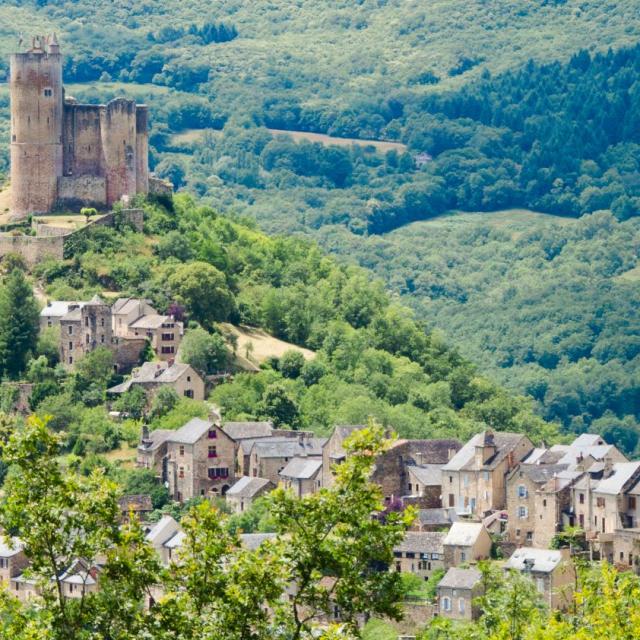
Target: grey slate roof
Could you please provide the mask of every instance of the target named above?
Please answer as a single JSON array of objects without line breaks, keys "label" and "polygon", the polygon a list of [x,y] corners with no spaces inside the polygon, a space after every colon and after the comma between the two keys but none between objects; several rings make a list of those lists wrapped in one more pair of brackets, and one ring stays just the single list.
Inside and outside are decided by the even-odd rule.
[{"label": "grey slate roof", "polygon": [[558,550],[541,549],[529,547],[524,547],[516,550],[505,564],[505,568],[522,571],[526,568],[525,561],[531,562],[530,570],[536,572],[547,573],[551,572],[559,565],[562,560],[562,553]]},{"label": "grey slate roof", "polygon": [[460,520],[454,507],[449,508],[439,508],[419,509],[418,514],[418,520],[421,525],[440,526],[447,526]]},{"label": "grey slate roof", "polygon": [[434,553],[443,554],[443,542],[446,534],[441,532],[421,532],[407,531],[404,538],[399,544],[394,547],[394,551],[399,552]]},{"label": "grey slate roof", "polygon": [[298,438],[289,438],[280,441],[274,438],[260,440],[254,443],[252,450],[261,458],[279,458],[283,457],[292,458],[296,456],[322,456],[322,447],[326,439],[313,437],[311,438],[305,438],[302,444]]},{"label": "grey slate roof", "polygon": [[161,327],[165,323],[173,321],[169,316],[157,314],[148,314],[140,317],[129,326],[133,329],[156,329]]},{"label": "grey slate roof", "polygon": [[148,446],[141,444],[138,447],[138,449],[146,451],[151,451],[156,449],[169,439],[168,438],[175,432],[172,430],[162,429],[158,429],[151,432],[148,438],[151,442]]},{"label": "grey slate roof", "polygon": [[168,442],[180,444],[194,444],[206,433],[213,427],[213,423],[196,417],[190,420],[178,430],[172,433],[172,435],[168,438]]},{"label": "grey slate roof", "polygon": [[298,457],[294,457],[280,472],[280,477],[301,480],[313,478],[320,470],[322,466],[322,457],[308,457],[304,458]]},{"label": "grey slate roof", "polygon": [[594,492],[611,495],[616,495],[620,493],[626,484],[636,472],[640,470],[640,461],[632,462],[618,462],[613,465],[613,473],[608,477],[602,479],[594,490]]},{"label": "grey slate roof", "polygon": [[481,580],[481,572],[474,568],[463,569],[456,567],[451,567],[442,579],[438,584],[438,588],[442,588],[465,589],[470,590]]},{"label": "grey slate roof", "polygon": [[[466,469],[476,469],[475,460],[475,450],[476,446],[482,446],[486,438],[490,436],[489,432],[482,432],[471,438],[453,457],[449,462],[442,467],[443,471],[458,471]],[[514,449],[525,435],[520,433],[500,432],[492,432],[494,442],[496,449],[496,453],[483,464],[479,469],[493,469]]]},{"label": "grey slate roof", "polygon": [[51,301],[41,310],[40,315],[42,317],[57,317],[59,318],[66,315],[69,310],[69,306],[76,305],[81,306],[85,303],[78,301]]},{"label": "grey slate roof", "polygon": [[180,526],[175,519],[168,515],[164,515],[151,529],[146,536],[147,541],[153,546],[160,546],[164,544],[176,534],[180,530]]},{"label": "grey slate roof", "polygon": [[602,445],[606,444],[605,440],[599,435],[595,434],[584,433],[579,436],[573,441],[572,446],[593,446]]},{"label": "grey slate roof", "polygon": [[273,430],[273,424],[267,421],[259,422],[224,422],[222,429],[228,436],[234,440],[252,439],[266,437],[270,436]]},{"label": "grey slate roof", "polygon": [[451,527],[444,540],[444,545],[461,546],[473,546],[481,534],[485,526],[480,522],[456,522]]},{"label": "grey slate roof", "polygon": [[521,472],[535,484],[544,484],[560,472],[567,469],[569,465],[563,464],[521,464],[515,473],[517,474]]},{"label": "grey slate roof", "polygon": [[243,439],[239,441],[239,446],[242,451],[243,455],[249,455],[253,446],[257,442],[278,442],[291,441],[293,438],[285,436],[266,436],[264,437],[255,438],[247,439]]},{"label": "grey slate roof", "polygon": [[407,465],[407,471],[414,476],[422,484],[426,486],[437,486],[441,485],[441,465],[437,464],[429,464],[425,465]]},{"label": "grey slate roof", "polygon": [[168,384],[175,382],[190,369],[191,369],[190,375],[193,377],[199,377],[195,370],[192,370],[188,364],[175,362],[171,365],[165,361],[160,362],[146,362],[134,371],[133,375],[126,381],[107,390],[108,393],[113,394],[124,393],[130,389],[132,385],[137,384],[163,383]]},{"label": "grey slate roof", "polygon": [[230,487],[226,495],[231,497],[246,498],[252,498],[267,487],[272,484],[268,479],[256,477],[242,476],[239,480]]},{"label": "grey slate roof", "polygon": [[459,451],[462,445],[459,440],[453,439],[433,439],[411,440],[402,439],[395,442],[391,448],[386,452],[382,454],[382,457],[392,455],[402,455],[406,461],[412,461],[414,464],[424,466],[431,464],[443,465],[448,462],[451,451]]}]

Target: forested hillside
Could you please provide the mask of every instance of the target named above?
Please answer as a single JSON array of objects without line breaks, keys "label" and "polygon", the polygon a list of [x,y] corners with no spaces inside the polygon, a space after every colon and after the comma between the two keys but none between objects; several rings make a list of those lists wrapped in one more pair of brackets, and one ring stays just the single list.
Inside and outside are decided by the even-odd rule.
[{"label": "forested hillside", "polygon": [[[290,2],[247,3],[242,1],[162,3],[158,0],[119,3],[77,1],[4,3],[0,10],[0,54],[17,49],[20,35],[57,30],[63,46],[68,93],[92,103],[125,93],[150,103],[152,117],[151,162],[156,172],[221,211],[248,216],[269,232],[310,235],[335,253],[375,269],[391,290],[408,295],[420,321],[443,330],[479,367],[534,398],[539,412],[570,430],[609,429],[628,451],[636,447],[638,362],[633,312],[637,296],[638,227],[630,220],[640,212],[640,52],[636,2],[629,0],[605,3],[593,1],[441,2]],[[526,215],[516,229],[464,218],[464,226],[406,226],[413,221],[434,218],[451,209],[488,212],[509,207],[524,207],[573,218],[601,210],[611,211],[573,225],[549,225]],[[299,139],[302,131],[402,142],[407,146],[383,152],[363,144],[335,146]],[[5,85],[0,85],[0,174],[7,168],[8,98]],[[230,409],[242,414],[258,392],[246,389],[239,396],[225,399]],[[296,138],[276,134],[268,129],[297,130]],[[336,408],[330,419],[356,415]],[[287,338],[287,332],[273,323],[268,327]],[[6,76],[6,58],[2,55],[0,77]]]}]

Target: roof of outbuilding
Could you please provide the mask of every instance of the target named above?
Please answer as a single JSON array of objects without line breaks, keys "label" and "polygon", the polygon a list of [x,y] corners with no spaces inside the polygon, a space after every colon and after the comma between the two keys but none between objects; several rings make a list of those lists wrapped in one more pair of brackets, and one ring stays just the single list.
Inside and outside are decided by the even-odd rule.
[{"label": "roof of outbuilding", "polygon": [[153,431],[149,433],[148,439],[151,443],[147,446],[139,444],[137,449],[145,451],[150,451],[154,450],[160,446],[169,439],[169,437],[175,432],[172,430],[162,429],[158,429]]},{"label": "roof of outbuilding", "polygon": [[269,486],[273,484],[268,479],[256,477],[242,476],[239,480],[230,487],[226,494],[228,497],[251,498],[255,496]]},{"label": "roof of outbuilding", "polygon": [[465,546],[472,546],[478,539],[484,528],[483,524],[480,522],[455,522],[452,525],[444,540],[444,545]]},{"label": "roof of outbuilding", "polygon": [[551,572],[559,565],[562,560],[562,552],[558,550],[541,549],[529,547],[523,547],[516,550],[505,564],[505,568],[510,569],[515,569],[521,571],[525,569],[537,572],[547,573]]},{"label": "roof of outbuilding", "polygon": [[75,305],[82,306],[85,302],[75,301],[51,301],[40,311],[40,316],[45,317],[61,317],[67,314],[69,310],[69,306]]},{"label": "roof of outbuilding", "polygon": [[469,568],[465,569],[457,567],[451,567],[438,584],[438,588],[471,589],[479,582],[482,576],[481,572],[474,568]]},{"label": "roof of outbuilding", "polygon": [[407,531],[404,538],[399,544],[394,547],[394,551],[401,552],[436,553],[443,553],[443,542],[446,534],[442,532],[421,532]]},{"label": "roof of outbuilding", "polygon": [[322,457],[294,457],[280,472],[280,477],[301,480],[313,478],[320,470],[322,466]]},{"label": "roof of outbuilding", "polygon": [[454,507],[449,508],[439,508],[419,509],[418,514],[418,519],[421,525],[440,525],[445,526],[456,522],[460,519]]},{"label": "roof of outbuilding", "polygon": [[267,421],[257,422],[252,422],[225,422],[221,429],[231,438],[236,441],[240,440],[267,437],[273,432],[273,424]]},{"label": "roof of outbuilding", "polygon": [[178,430],[174,432],[168,439],[168,442],[180,444],[194,444],[213,426],[212,422],[195,417],[190,420]]},{"label": "roof of outbuilding", "polygon": [[188,364],[174,362],[172,365],[165,361],[160,362],[147,362],[135,369],[131,377],[124,382],[108,389],[107,392],[111,394],[123,393],[129,390],[132,385],[150,383],[169,384],[175,382],[187,372],[192,376],[200,379],[200,376]]},{"label": "roof of outbuilding", "polygon": [[147,541],[154,546],[159,546],[164,544],[176,534],[180,530],[180,526],[174,518],[168,515],[163,515],[159,521],[153,526],[146,536]]},{"label": "roof of outbuilding", "polygon": [[155,329],[160,328],[164,324],[172,321],[169,316],[157,314],[148,314],[140,317],[129,326],[133,329]]}]

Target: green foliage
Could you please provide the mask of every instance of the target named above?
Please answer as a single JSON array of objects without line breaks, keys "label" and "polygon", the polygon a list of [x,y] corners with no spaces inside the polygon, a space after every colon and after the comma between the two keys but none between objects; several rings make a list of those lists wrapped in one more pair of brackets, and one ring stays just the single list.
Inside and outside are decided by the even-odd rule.
[{"label": "green foliage", "polygon": [[35,351],[37,343],[38,332],[39,312],[31,287],[22,270],[16,268],[10,272],[0,290],[0,372],[4,375],[14,378],[18,376],[24,371],[29,355]]},{"label": "green foliage", "polygon": [[181,344],[181,357],[182,361],[190,365],[203,376],[209,375],[225,369],[229,359],[229,355],[223,337],[218,333],[210,333],[200,327],[198,327],[187,331]]},{"label": "green foliage", "polygon": [[153,396],[150,414],[152,418],[157,420],[165,417],[176,408],[180,400],[180,398],[176,391],[171,387],[167,386],[160,386]]},{"label": "green foliage", "polygon": [[296,379],[301,375],[305,363],[305,359],[302,353],[297,350],[288,350],[279,358],[279,370],[285,378]]},{"label": "green foliage", "polygon": [[147,405],[147,396],[145,390],[139,385],[133,385],[130,389],[120,396],[114,404],[114,409],[121,412],[128,414],[128,416],[136,420],[140,420],[143,416]]}]

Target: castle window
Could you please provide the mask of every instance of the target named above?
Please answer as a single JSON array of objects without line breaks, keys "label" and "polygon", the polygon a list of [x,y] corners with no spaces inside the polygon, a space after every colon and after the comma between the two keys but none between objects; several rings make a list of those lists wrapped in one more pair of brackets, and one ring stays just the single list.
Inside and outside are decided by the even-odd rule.
[{"label": "castle window", "polygon": [[73,327],[72,326],[68,326],[68,334],[71,335],[72,335],[73,331]]},{"label": "castle window", "polygon": [[73,364],[73,357],[71,356],[69,356],[69,364]]},{"label": "castle window", "polygon": [[105,325],[105,321],[104,317],[102,318],[101,319],[101,326],[104,327]]},{"label": "castle window", "polygon": [[73,343],[71,342],[69,342],[69,350],[73,350]]},{"label": "castle window", "polygon": [[104,343],[104,335],[101,335],[101,343]]},{"label": "castle window", "polygon": [[46,97],[50,97],[54,94],[53,93],[51,88],[45,88],[44,91],[44,96]]}]

